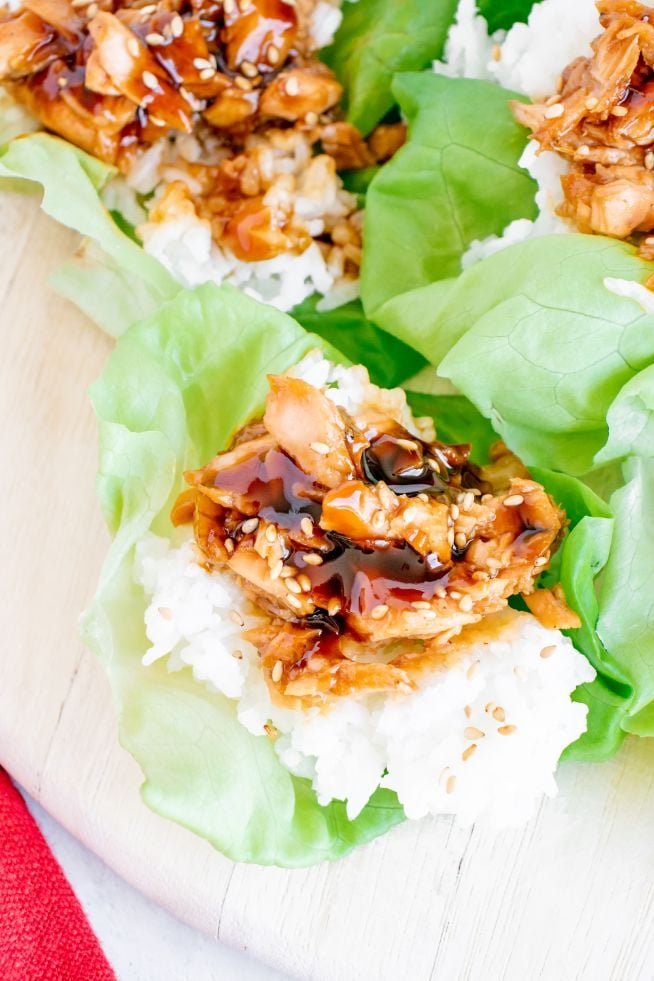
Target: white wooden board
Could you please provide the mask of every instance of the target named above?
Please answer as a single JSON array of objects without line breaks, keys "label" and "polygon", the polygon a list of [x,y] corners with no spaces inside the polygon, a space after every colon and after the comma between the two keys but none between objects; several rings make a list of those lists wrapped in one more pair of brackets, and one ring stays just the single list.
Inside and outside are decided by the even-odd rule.
[{"label": "white wooden board", "polygon": [[479,828],[460,830],[447,818],[404,825],[338,863],[295,872],[234,865],[191,834],[151,814],[139,799],[139,767],[118,745],[109,689],[99,664],[80,646],[76,620],[92,593],[107,541],[93,491],[97,436],[86,390],[101,370],[112,344],[46,285],[46,274],[72,251],[76,239],[41,215],[35,201],[6,195],[0,199],[0,457],[3,474],[0,539],[3,626],[0,648],[0,762],[57,818],[130,882],[190,923],[297,976],[318,981],[457,980],[651,981],[654,971],[654,743],[631,741],[615,760],[601,766],[567,765],[560,770],[561,795],[545,804],[535,820],[522,831],[494,835]]}]

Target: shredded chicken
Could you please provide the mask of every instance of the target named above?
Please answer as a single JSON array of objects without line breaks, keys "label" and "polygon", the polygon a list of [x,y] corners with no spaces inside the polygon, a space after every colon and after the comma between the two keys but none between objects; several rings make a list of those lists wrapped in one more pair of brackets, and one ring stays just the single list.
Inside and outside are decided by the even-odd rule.
[{"label": "shredded chicken", "polygon": [[231,569],[252,601],[270,616],[266,625],[247,636],[260,651],[268,683],[279,697],[315,700],[356,690],[410,689],[418,672],[443,654],[445,644],[465,627],[504,609],[513,594],[543,596],[533,604],[534,613],[569,627],[576,624],[561,595],[534,589],[536,577],[545,569],[566,523],[564,514],[501,443],[487,471],[469,463],[470,448],[419,439],[373,405],[351,417],[318,388],[291,376],[272,376],[264,417],[237,435],[232,448],[185,477],[190,487],[179,497],[172,514],[174,524],[193,523],[196,542],[208,567]]},{"label": "shredded chicken", "polygon": [[647,235],[654,227],[654,9],[633,0],[599,0],[597,6],[603,32],[592,42],[593,56],[576,58],[563,72],[557,93],[538,104],[511,103],[515,118],[530,129],[541,150],[554,151],[570,162],[570,171],[562,177],[564,200],[558,214],[573,221],[582,232],[603,234],[621,239],[635,238],[645,259],[654,257],[654,239]]}]

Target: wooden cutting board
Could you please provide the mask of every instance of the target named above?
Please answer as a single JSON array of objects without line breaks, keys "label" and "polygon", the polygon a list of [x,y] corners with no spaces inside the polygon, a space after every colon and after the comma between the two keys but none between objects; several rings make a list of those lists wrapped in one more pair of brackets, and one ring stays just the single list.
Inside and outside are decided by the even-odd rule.
[{"label": "wooden cutting board", "polygon": [[0,654],[0,762],[63,824],[131,883],[190,923],[301,978],[326,979],[530,981],[534,979],[601,981],[651,981],[654,971],[654,742],[630,741],[616,759],[602,765],[567,765],[560,769],[561,793],[522,831],[494,835],[479,828],[459,830],[449,818],[404,825],[338,863],[296,872],[234,865],[190,833],[153,815],[139,800],[139,767],[118,745],[109,687],[99,664],[84,650],[77,636],[77,617],[91,596],[108,540],[94,496],[96,433],[86,387],[101,371],[112,343],[47,287],[46,275],[73,250],[76,239],[40,214],[36,201],[6,195],[0,199],[0,375],[2,488],[1,568],[3,627]]}]

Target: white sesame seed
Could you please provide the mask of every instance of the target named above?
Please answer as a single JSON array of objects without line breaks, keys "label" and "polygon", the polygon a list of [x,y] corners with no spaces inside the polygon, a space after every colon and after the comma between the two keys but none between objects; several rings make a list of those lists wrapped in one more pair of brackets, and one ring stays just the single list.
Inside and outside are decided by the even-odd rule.
[{"label": "white sesame seed", "polygon": [[565,111],[564,106],[560,103],[554,103],[554,104],[546,108],[544,112],[544,117],[547,119],[554,119],[559,117],[563,115]]},{"label": "white sesame seed", "polygon": [[455,504],[450,505],[450,514],[453,520],[457,520],[460,515],[460,508]]},{"label": "white sesame seed", "polygon": [[384,527],[385,523],[385,513],[381,510],[376,510],[373,514],[371,518],[371,524],[374,530],[379,531]]},{"label": "white sesame seed", "polygon": [[287,603],[296,609],[300,609],[302,604],[300,600],[296,596],[289,594],[286,598]]},{"label": "white sesame seed", "polygon": [[458,550],[460,550],[465,548],[467,544],[467,536],[463,532],[459,532],[455,535],[454,542]]},{"label": "white sesame seed", "polygon": [[648,151],[645,155],[644,160],[644,164],[647,170],[654,170],[654,154],[652,151]]},{"label": "white sesame seed", "polygon": [[428,503],[429,502],[429,498],[427,494],[425,493],[419,493],[416,498],[424,503]]},{"label": "white sesame seed", "polygon": [[300,523],[300,527],[303,534],[307,537],[311,537],[313,534],[313,520],[309,517],[303,517]]},{"label": "white sesame seed", "polygon": [[67,78],[63,76],[59,76],[57,80],[57,83],[60,88],[64,88],[67,86],[68,82]]},{"label": "white sesame seed", "polygon": [[436,589],[435,594],[438,598],[443,599],[447,598],[447,592],[445,588],[443,587],[438,587],[440,588]]},{"label": "white sesame seed", "polygon": [[245,77],[254,78],[257,74],[257,70],[256,66],[249,61],[245,60],[240,64],[240,70]]},{"label": "white sesame seed", "polygon": [[199,77],[201,81],[207,81],[214,77],[216,73],[215,69],[211,67],[203,69],[199,72]]},{"label": "white sesame seed", "polygon": [[267,723],[263,726],[265,732],[269,737],[271,739],[276,739],[278,732],[277,728],[271,723]]},{"label": "white sesame seed", "polygon": [[173,18],[170,23],[170,27],[173,38],[179,38],[183,35],[184,31],[184,23],[182,17],[177,13]]},{"label": "white sesame seed", "polygon": [[480,739],[485,737],[485,733],[477,727],[473,726],[469,726],[464,729],[464,738],[468,740],[475,740]]},{"label": "white sesame seed", "polygon": [[291,567],[284,565],[280,575],[283,580],[291,576],[294,576],[295,574],[294,570]]},{"label": "white sesame seed", "polygon": [[249,534],[254,532],[257,530],[259,523],[259,519],[256,517],[245,520],[241,526],[241,531],[245,534]]},{"label": "white sesame seed", "polygon": [[154,13],[157,8],[157,4],[150,4],[140,8],[139,13],[142,15],[149,15]]},{"label": "white sesame seed", "polygon": [[556,645],[549,645],[545,647],[540,651],[540,657],[546,659],[553,655],[556,650]]},{"label": "white sesame seed", "polygon": [[461,507],[463,511],[469,511],[474,503],[474,494],[469,491],[464,494],[462,504],[461,502]]},{"label": "white sesame seed", "polygon": [[238,660],[242,660],[243,658],[243,653],[240,649],[236,649],[231,652],[232,656],[233,657]]},{"label": "white sesame seed", "polygon": [[618,117],[622,117],[628,115],[628,108],[624,106],[617,106],[611,109],[611,115]]},{"label": "white sesame seed", "polygon": [[247,91],[248,92],[252,90],[252,85],[249,80],[241,75],[238,75],[234,77],[233,81],[236,86],[243,91]]},{"label": "white sesame seed", "polygon": [[323,560],[322,556],[317,553],[307,553],[303,555],[304,562],[308,565],[313,566],[318,566],[322,564]]},{"label": "white sesame seed", "polygon": [[584,157],[590,155],[590,148],[587,144],[582,144],[578,147],[576,152],[578,156],[582,156]]},{"label": "white sesame seed", "polygon": [[87,10],[87,15],[91,20],[97,15],[99,11],[99,7],[97,3],[93,2],[88,5]]},{"label": "white sesame seed", "polygon": [[276,527],[270,523],[266,528],[265,535],[266,540],[270,543],[274,543],[277,539],[277,534]]},{"label": "white sesame seed", "polygon": [[145,40],[148,45],[153,46],[159,46],[164,44],[165,40],[164,36],[158,33],[150,33],[145,36]]},{"label": "white sesame seed", "polygon": [[302,573],[297,576],[297,581],[301,588],[302,592],[309,593],[312,587],[311,581],[307,575]]},{"label": "white sesame seed", "polygon": [[161,128],[166,126],[165,120],[160,119],[157,117],[150,115],[148,117],[149,122],[156,126]]},{"label": "white sesame seed", "polygon": [[472,713],[472,708],[469,704],[464,707],[464,712],[465,716],[469,719],[471,717]]},{"label": "white sesame seed", "polygon": [[279,558],[272,567],[270,573],[270,579],[274,581],[280,577],[282,570],[284,567],[283,559]]},{"label": "white sesame seed", "polygon": [[439,462],[432,458],[428,458],[426,462],[431,469],[436,472],[440,472],[440,467]]},{"label": "white sesame seed", "polygon": [[310,447],[312,450],[320,455],[328,455],[330,451],[328,444],[320,441],[310,442]]},{"label": "white sesame seed", "polygon": [[460,599],[462,595],[459,591],[455,590],[451,590],[449,595],[451,599],[458,600]]},{"label": "white sesame seed", "polygon": [[212,63],[207,59],[201,57],[197,57],[193,59],[193,65],[196,69],[200,70],[213,67]]},{"label": "white sesame seed", "polygon": [[270,64],[274,65],[278,63],[280,58],[280,51],[276,46],[271,44],[267,51],[267,58]]},{"label": "white sesame seed", "polygon": [[294,76],[289,76],[291,77],[287,78],[284,85],[285,91],[289,96],[295,96],[299,94],[300,88],[298,79]]},{"label": "white sesame seed", "polygon": [[229,15],[233,13],[235,9],[235,0],[223,0],[223,7],[224,13]]},{"label": "white sesame seed", "polygon": [[142,73],[142,80],[145,86],[149,89],[153,91],[159,89],[159,82],[156,76],[150,71],[147,70]]},{"label": "white sesame seed", "polygon": [[509,735],[515,732],[518,726],[512,725],[506,725],[498,728],[497,732],[501,735]]},{"label": "white sesame seed", "polygon": [[459,602],[459,609],[463,612],[471,612],[473,605],[473,601],[471,595],[465,594]]},{"label": "white sesame seed", "polygon": [[374,620],[379,620],[384,618],[388,612],[389,608],[386,604],[380,604],[373,608],[370,615]]},{"label": "white sesame seed", "polygon": [[469,681],[473,678],[480,664],[478,659],[471,664],[466,673],[466,677]]},{"label": "white sesame seed", "polygon": [[271,674],[271,678],[273,683],[277,684],[281,679],[283,672],[283,664],[281,660],[277,660],[272,670]]},{"label": "white sesame seed", "polygon": [[503,502],[504,506],[509,507],[518,507],[524,503],[524,497],[519,494],[511,495],[505,498]]},{"label": "white sesame seed", "polygon": [[227,538],[224,543],[225,549],[229,555],[233,554],[235,547],[234,542],[229,538]]},{"label": "white sesame seed", "polygon": [[244,620],[238,610],[232,609],[229,614],[230,620],[239,626],[244,626]]},{"label": "white sesame seed", "polygon": [[238,0],[238,5],[241,12],[246,13],[250,8],[251,4],[251,0]]},{"label": "white sesame seed", "polygon": [[548,560],[549,561],[547,556],[538,556],[534,561],[534,566],[539,567],[547,564]]},{"label": "white sesame seed", "polygon": [[420,610],[427,610],[431,608],[429,602],[421,600],[411,602],[411,606]]},{"label": "white sesame seed", "polygon": [[447,780],[446,785],[446,792],[448,795],[453,793],[455,788],[457,779],[455,775],[450,775]]},{"label": "white sesame seed", "polygon": [[397,445],[406,450],[412,452],[418,450],[418,444],[414,441],[403,438],[397,438],[396,441]]},{"label": "white sesame seed", "polygon": [[598,104],[599,100],[597,98],[590,96],[592,97],[587,98],[585,102],[585,107],[590,111],[594,110]]},{"label": "white sesame seed", "polygon": [[454,543],[455,534],[453,528],[450,528],[447,533],[447,542],[451,547]]},{"label": "white sesame seed", "polygon": [[423,619],[428,619],[432,620],[437,618],[437,614],[435,610],[430,609],[422,611],[422,615]]},{"label": "white sesame seed", "polygon": [[477,743],[473,743],[463,751],[461,759],[465,762],[473,755],[477,748]]},{"label": "white sesame seed", "polygon": [[286,588],[291,592],[297,594],[301,593],[302,589],[300,584],[295,577],[289,577],[284,580]]},{"label": "white sesame seed", "polygon": [[504,722],[506,717],[505,710],[500,706],[498,706],[493,710],[492,715],[495,720],[500,722]]}]

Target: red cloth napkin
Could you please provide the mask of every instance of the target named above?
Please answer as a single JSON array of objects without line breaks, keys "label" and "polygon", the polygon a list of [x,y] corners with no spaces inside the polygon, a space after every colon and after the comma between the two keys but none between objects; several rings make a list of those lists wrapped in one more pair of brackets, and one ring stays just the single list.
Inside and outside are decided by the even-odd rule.
[{"label": "red cloth napkin", "polygon": [[27,808],[5,771],[0,768],[0,980],[5,981],[117,981],[76,897]]}]

